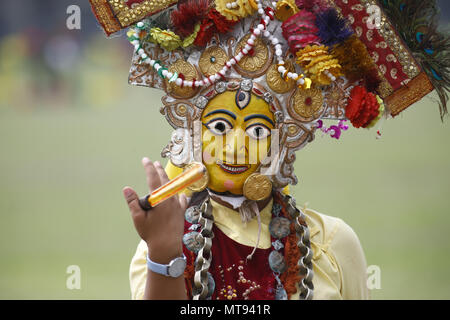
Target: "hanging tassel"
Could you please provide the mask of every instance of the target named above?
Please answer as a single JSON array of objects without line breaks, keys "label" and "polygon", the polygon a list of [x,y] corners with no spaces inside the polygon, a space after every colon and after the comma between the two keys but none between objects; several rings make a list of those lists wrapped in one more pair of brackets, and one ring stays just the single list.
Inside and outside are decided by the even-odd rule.
[{"label": "hanging tassel", "polygon": [[177,8],[171,14],[171,19],[177,33],[184,37],[188,36],[193,33],[196,24],[202,20],[207,14],[209,9],[209,0],[188,0],[178,4]]},{"label": "hanging tassel", "polygon": [[336,9],[330,8],[323,12],[317,14],[316,19],[316,25],[318,29],[318,33],[317,34],[326,46],[332,46],[339,43],[343,42],[353,34],[352,29],[348,26],[346,21],[344,18],[340,17]]},{"label": "hanging tassel", "polygon": [[358,81],[364,78],[366,74],[370,72],[375,66],[372,59],[369,54],[364,44],[360,41],[356,35],[352,35],[347,39],[343,42],[337,45],[332,48],[331,53],[339,62],[342,68],[342,71],[349,81],[354,82]]}]

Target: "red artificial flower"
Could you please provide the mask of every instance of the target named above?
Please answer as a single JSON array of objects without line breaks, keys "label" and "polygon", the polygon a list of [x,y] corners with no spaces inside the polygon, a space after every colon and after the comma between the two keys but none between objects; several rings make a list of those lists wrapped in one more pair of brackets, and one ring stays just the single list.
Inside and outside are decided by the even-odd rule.
[{"label": "red artificial flower", "polygon": [[186,0],[185,2],[179,3],[177,9],[171,13],[171,20],[175,27],[175,31],[181,36],[186,37],[193,33],[196,24],[204,19],[208,13],[209,7],[209,0]]},{"label": "red artificial flower", "polygon": [[355,128],[365,128],[378,116],[379,112],[379,104],[376,97],[373,93],[367,91],[364,87],[358,86],[352,89],[348,104],[345,111],[345,114]]},{"label": "red artificial flower", "polygon": [[228,20],[215,9],[211,9],[208,14],[207,16],[214,24],[219,33],[226,33],[231,30],[233,26],[238,22],[236,21]]},{"label": "red artificial flower", "polygon": [[207,45],[206,44],[212,39],[213,34],[217,33],[217,29],[212,21],[208,19],[205,19],[202,23],[198,32],[195,40],[194,41],[194,45],[202,47]]}]

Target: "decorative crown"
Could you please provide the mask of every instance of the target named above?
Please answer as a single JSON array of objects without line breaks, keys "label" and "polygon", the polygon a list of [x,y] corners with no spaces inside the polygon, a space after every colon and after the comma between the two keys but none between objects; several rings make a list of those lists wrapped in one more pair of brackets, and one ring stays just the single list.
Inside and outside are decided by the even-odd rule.
[{"label": "decorative crown", "polygon": [[[437,13],[434,1],[383,1],[381,8],[376,0],[287,0],[274,1],[260,0],[152,0],[90,0],[95,14],[108,35],[128,27],[127,36],[134,49],[129,79],[130,84],[157,88],[165,91],[161,112],[175,129],[192,130],[194,121],[199,119],[203,109],[211,98],[227,90],[247,92],[263,98],[271,107],[279,120],[278,124],[284,143],[282,153],[286,164],[294,152],[313,139],[314,130],[320,129],[337,139],[347,127],[343,122],[349,120],[355,128],[371,128],[383,116],[395,116],[436,88],[441,99],[441,116],[445,115],[449,80],[450,59],[437,59],[448,56],[449,36],[436,31],[435,24]],[[296,181],[289,166],[279,178],[280,185]],[[339,122],[328,128],[324,127],[322,119],[334,119]],[[391,20],[399,15],[404,15],[403,19]],[[176,164],[175,155],[170,158]]]}]

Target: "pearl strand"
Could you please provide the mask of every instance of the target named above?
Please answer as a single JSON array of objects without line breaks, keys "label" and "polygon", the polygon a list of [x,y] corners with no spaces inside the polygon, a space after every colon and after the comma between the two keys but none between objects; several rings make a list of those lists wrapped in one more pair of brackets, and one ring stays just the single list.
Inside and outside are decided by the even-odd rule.
[{"label": "pearl strand", "polygon": [[[305,84],[305,76],[302,74],[298,74],[294,72],[290,72],[284,67],[285,63],[282,54],[281,44],[279,44],[279,40],[272,35],[267,29],[263,35],[271,42],[275,49],[275,54],[277,58],[278,62],[278,70],[282,78],[286,80],[289,78],[297,82],[298,87],[303,87]],[[327,70],[323,72],[329,77],[332,82],[336,81],[336,77]],[[259,1],[258,2],[258,13],[262,13],[263,19],[265,18],[264,11]],[[278,1],[272,1],[272,5],[275,9]],[[306,81],[310,82],[310,78]]]},{"label": "pearl strand", "polygon": [[234,9],[238,7],[238,3],[234,1],[232,2],[230,2],[226,4],[226,8],[229,9]]},{"label": "pearl strand", "polygon": [[139,54],[143,62],[149,64],[163,79],[170,78],[169,82],[175,82],[176,86],[187,87],[201,87],[212,84],[216,81],[224,77],[234,64],[238,63],[242,58],[250,52],[254,45],[256,37],[261,35],[266,28],[270,21],[270,17],[266,16],[261,4],[259,0],[255,0],[258,6],[258,14],[262,16],[262,23],[255,28],[243,49],[235,56],[225,63],[224,67],[217,73],[199,81],[190,81],[184,80],[178,77],[178,74],[170,72],[157,61],[150,59],[141,46],[139,39],[139,32],[143,30],[145,26],[143,22],[138,22],[134,30],[132,44],[134,45],[136,53]]},{"label": "pearl strand", "polygon": [[[217,73],[199,81],[189,81],[181,79],[177,73],[170,72],[163,66],[156,61],[149,58],[141,46],[139,39],[139,31],[144,30],[144,22],[137,23],[135,31],[133,35],[134,39],[131,43],[135,46],[135,50],[140,56],[143,62],[148,63],[163,78],[169,78],[169,82],[175,82],[176,86],[201,87],[212,84],[216,81],[224,77],[234,64],[238,63],[242,58],[250,52],[254,45],[256,37],[262,35],[267,38],[271,42],[275,49],[275,54],[278,61],[278,70],[284,80],[293,79],[300,88],[307,83],[308,88],[310,83],[310,79],[305,80],[305,76],[294,72],[290,72],[284,67],[285,63],[282,54],[281,44],[267,29],[268,25],[273,18],[273,9],[268,6],[264,9],[260,0],[256,0],[258,14],[262,17],[262,20],[253,31],[245,46],[238,54],[226,62],[223,68]],[[334,82],[337,78],[327,70],[323,72]],[[275,1],[271,3],[275,8],[278,1]],[[237,4],[234,0],[230,5]],[[270,15],[269,17],[266,13]]]},{"label": "pearl strand", "polygon": [[[267,38],[274,47],[276,57],[278,61],[278,70],[282,77],[282,78],[286,80],[290,78],[297,82],[299,88],[305,84],[304,74],[299,75],[294,72],[290,72],[284,67],[285,63],[282,56],[283,54],[281,46],[278,39],[276,38],[266,29],[262,35]],[[261,14],[262,18],[266,21],[273,19],[273,15],[272,17],[267,16],[259,0],[257,2],[258,9],[258,13]],[[271,3],[273,7],[276,8],[277,0]],[[274,12],[272,8],[267,7],[271,13]]]},{"label": "pearl strand", "polygon": [[[302,74],[300,75],[294,72],[290,72],[284,67],[285,63],[283,57],[282,58],[283,53],[278,39],[273,36],[268,30],[265,30],[264,35],[270,42],[274,47],[276,57],[278,61],[278,71],[283,79],[288,80],[288,78],[292,79],[292,80],[296,81],[298,86],[301,87],[305,85],[305,76]],[[276,2],[271,3],[276,7]],[[263,8],[259,6],[259,10]]]}]

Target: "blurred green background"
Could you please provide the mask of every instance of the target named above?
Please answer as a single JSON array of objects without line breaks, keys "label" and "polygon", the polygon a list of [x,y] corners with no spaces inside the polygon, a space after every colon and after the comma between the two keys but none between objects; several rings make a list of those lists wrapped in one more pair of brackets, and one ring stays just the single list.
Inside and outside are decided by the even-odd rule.
[{"label": "blurred green background", "polygon": [[[155,90],[128,86],[127,79],[131,50],[124,39],[107,40],[97,27],[87,5],[82,3],[82,29],[69,31],[65,27],[67,1],[47,1],[54,6],[53,15],[41,24],[34,22],[21,29],[12,29],[10,24],[0,25],[0,170],[0,299],[129,299],[128,266],[139,240],[121,193],[123,186],[130,185],[142,194],[146,191],[144,173],[139,160],[145,155],[156,161],[173,131],[159,113],[161,93]],[[449,119],[441,124],[435,95],[432,94],[393,120],[385,121],[381,129],[382,139],[376,139],[376,130],[351,129],[343,134],[339,141],[317,133],[315,141],[297,154],[296,168],[299,184],[291,189],[298,202],[326,214],[339,217],[351,225],[359,237],[365,252],[368,265],[378,265],[381,270],[381,288],[371,292],[373,299],[450,299],[450,293],[450,202]],[[66,286],[68,265],[78,265],[81,270],[81,290],[69,290]],[[26,6],[32,1],[16,1]]]}]

